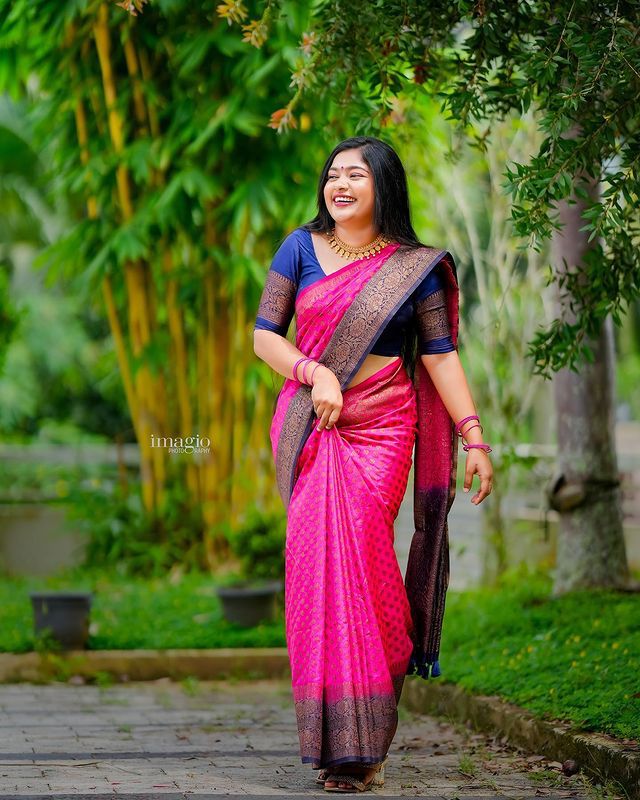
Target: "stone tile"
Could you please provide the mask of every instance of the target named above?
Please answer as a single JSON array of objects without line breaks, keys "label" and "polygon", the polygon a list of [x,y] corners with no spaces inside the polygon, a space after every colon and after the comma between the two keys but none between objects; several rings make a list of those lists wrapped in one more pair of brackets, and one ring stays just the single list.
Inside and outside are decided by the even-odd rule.
[{"label": "stone tile", "polygon": [[[0,798],[14,797],[99,798],[131,796],[138,800],[218,797],[327,796],[314,781],[316,772],[300,762],[290,684],[276,681],[201,682],[195,695],[186,693],[178,682],[158,681],[106,687],[22,684],[3,692],[0,720]],[[371,792],[378,797],[465,798],[509,798],[572,797],[583,800],[589,795],[579,776],[564,778],[555,767],[544,774],[545,760],[531,763],[527,755],[465,728],[401,709],[401,720],[387,765],[385,786]]]}]

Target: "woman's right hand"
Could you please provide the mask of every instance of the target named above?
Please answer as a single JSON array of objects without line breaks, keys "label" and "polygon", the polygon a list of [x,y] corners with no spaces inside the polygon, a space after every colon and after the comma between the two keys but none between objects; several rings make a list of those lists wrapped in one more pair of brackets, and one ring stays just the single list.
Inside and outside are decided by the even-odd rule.
[{"label": "woman's right hand", "polygon": [[320,419],[317,427],[318,431],[332,428],[339,418],[343,405],[343,398],[339,382],[334,373],[327,367],[322,365],[315,370],[311,395],[314,411]]}]

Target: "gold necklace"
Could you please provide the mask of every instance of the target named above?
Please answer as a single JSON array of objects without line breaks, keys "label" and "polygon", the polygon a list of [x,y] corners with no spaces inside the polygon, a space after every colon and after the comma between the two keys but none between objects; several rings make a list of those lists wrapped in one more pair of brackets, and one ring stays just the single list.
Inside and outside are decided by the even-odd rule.
[{"label": "gold necklace", "polygon": [[369,258],[370,256],[374,255],[390,243],[390,240],[380,234],[369,244],[355,247],[346,243],[337,236],[334,228],[329,235],[328,242],[330,246],[341,256],[355,259],[363,257]]}]

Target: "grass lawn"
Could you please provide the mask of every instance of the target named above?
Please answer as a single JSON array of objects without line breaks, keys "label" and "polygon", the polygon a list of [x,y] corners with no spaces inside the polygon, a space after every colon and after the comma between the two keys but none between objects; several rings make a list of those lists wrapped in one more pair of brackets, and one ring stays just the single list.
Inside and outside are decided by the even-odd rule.
[{"label": "grass lawn", "polygon": [[73,580],[69,577],[41,579],[0,579],[0,652],[26,652],[34,649],[33,614],[28,592],[49,589],[91,590],[94,594],[91,610],[90,632],[87,650],[124,649],[251,647],[285,647],[284,626],[282,621],[267,623],[248,629],[229,624],[222,617],[222,612],[211,575],[196,574],[157,578],[125,578],[103,573],[92,575],[86,573]]},{"label": "grass lawn", "polygon": [[448,594],[446,606],[440,657],[443,681],[452,681],[479,693],[496,694],[543,717],[569,720],[584,729],[608,733],[623,738],[640,739],[640,595],[605,591],[580,591],[555,599],[551,597],[552,579],[546,575],[519,574],[505,580],[499,589]]},{"label": "grass lawn", "polygon": [[[443,681],[452,681],[479,693],[499,695],[543,717],[569,720],[584,729],[601,731],[623,738],[640,739],[640,595],[599,591],[578,592],[555,599],[551,597],[551,579],[545,574],[520,574],[505,578],[499,588],[448,593],[440,658]],[[84,574],[78,579],[0,579],[0,652],[24,652],[34,649],[32,615],[28,591],[48,588],[91,589],[94,593],[88,649],[257,647],[285,646],[283,621],[244,630],[223,621],[213,582],[209,575],[188,575],[151,579],[136,579]]]}]

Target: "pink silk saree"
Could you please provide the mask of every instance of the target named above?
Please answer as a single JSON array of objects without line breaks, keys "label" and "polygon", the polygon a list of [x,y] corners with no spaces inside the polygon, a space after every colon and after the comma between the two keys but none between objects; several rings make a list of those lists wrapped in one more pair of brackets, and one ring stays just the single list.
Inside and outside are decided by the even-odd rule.
[{"label": "pink silk saree", "polygon": [[[439,674],[438,654],[449,568],[447,515],[455,494],[457,440],[452,422],[418,355],[412,384],[400,356],[354,387],[345,389],[393,314],[439,261],[445,265],[447,308],[452,339],[457,346],[458,320],[458,290],[454,260],[447,251],[404,247],[393,242],[373,257],[356,260],[298,292],[296,300],[296,345],[300,351],[332,369],[343,388],[343,409],[335,427],[317,432],[310,387],[288,378],[279,393],[270,432],[279,490],[287,511],[285,562],[285,624],[302,761],[318,769],[352,761],[376,764],[384,760],[398,725],[397,708],[405,676],[416,672],[425,678]],[[414,451],[414,532],[404,584],[394,549],[394,523],[405,492]]]}]

